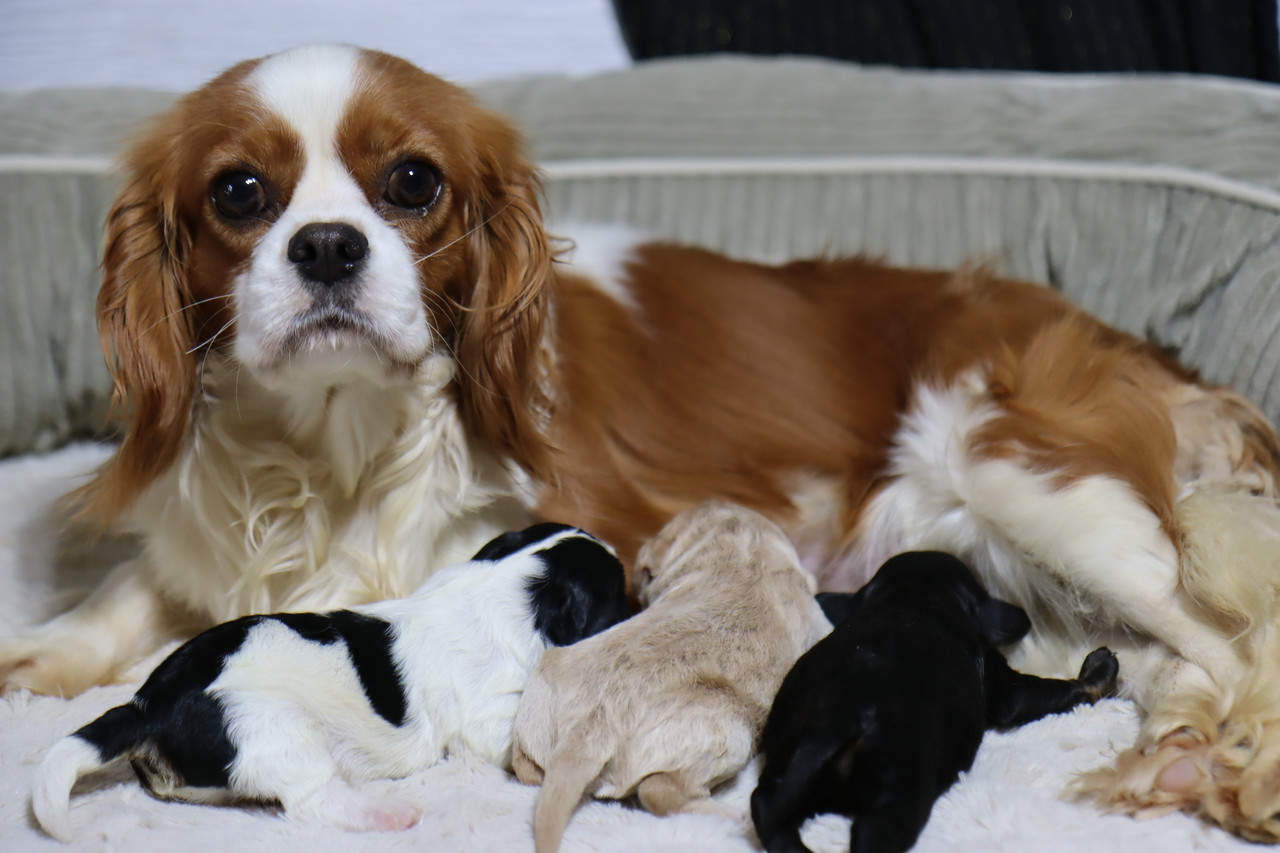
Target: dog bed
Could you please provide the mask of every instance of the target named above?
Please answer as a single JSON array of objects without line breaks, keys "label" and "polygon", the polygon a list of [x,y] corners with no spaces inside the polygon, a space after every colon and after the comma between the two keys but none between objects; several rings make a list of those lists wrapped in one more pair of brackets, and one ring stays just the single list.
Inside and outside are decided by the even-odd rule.
[{"label": "dog bed", "polygon": [[[354,833],[288,821],[266,807],[232,808],[161,802],[145,794],[126,763],[85,778],[74,791],[71,813],[77,839],[67,847],[38,831],[29,808],[30,785],[43,754],[59,738],[129,698],[163,651],[127,676],[127,683],[92,689],[71,700],[20,693],[0,701],[0,851],[125,850],[307,850],[315,852],[454,850],[472,853],[533,851],[531,820],[536,791],[501,770],[462,755],[402,780],[371,783],[369,789],[419,801],[425,814],[418,826],[400,833]],[[1123,849],[1126,853],[1253,850],[1257,848],[1182,813],[1145,821],[1100,813],[1087,804],[1068,801],[1059,796],[1076,774],[1107,763],[1137,735],[1137,715],[1130,702],[1113,699],[1037,722],[1010,733],[988,733],[973,769],[938,803],[916,849],[922,853],[970,853],[977,850],[1025,853]],[[47,455],[29,455],[0,462],[0,625],[16,627],[39,620],[90,587],[103,570],[129,553],[130,543],[120,540],[86,550],[61,535],[56,499],[106,457],[104,445],[76,444]],[[759,853],[745,820],[756,769],[751,766],[716,796],[742,813],[744,823],[701,815],[656,818],[626,803],[592,802],[581,808],[570,825],[562,849],[572,853]],[[816,853],[834,853],[848,848],[848,822],[834,816],[810,821],[802,835]]]},{"label": "dog bed", "polygon": [[[617,223],[763,260],[829,252],[861,252],[899,263],[936,267],[978,262],[1058,288],[1104,319],[1174,350],[1213,381],[1232,384],[1277,418],[1280,404],[1280,95],[1270,86],[1209,78],[909,72],[806,59],[705,58],[656,62],[588,78],[526,78],[477,86],[480,96],[522,125],[546,174],[548,210],[565,234],[581,223]],[[100,431],[109,387],[92,321],[99,231],[116,182],[108,166],[132,125],[172,101],[170,94],[129,90],[0,91],[0,401],[0,523],[0,630],[10,632],[67,606],[130,548],[126,541],[79,549],[59,533],[55,500],[105,457],[106,447],[66,442]],[[1245,850],[1246,844],[1183,814],[1140,822],[1059,798],[1075,774],[1107,763],[1137,735],[1137,713],[1126,701],[1109,700],[1005,734],[989,734],[973,769],[938,805],[917,849],[922,851],[1122,849],[1128,851]],[[421,800],[426,814],[420,826],[398,835],[356,835],[288,823],[269,811],[159,803],[143,793],[126,767],[83,782],[72,804],[79,849],[531,850],[532,791],[498,770],[460,756],[408,779],[372,786]],[[70,701],[20,694],[0,700],[0,850],[60,849],[33,827],[27,800],[34,768],[53,741],[131,695],[146,668],[121,685],[94,689]],[[744,825],[700,815],[657,819],[624,804],[592,804],[582,807],[566,835],[565,851],[756,851]],[[815,850],[843,850],[848,824],[827,817],[811,823],[805,836]],[[753,768],[718,795],[745,814]]]}]

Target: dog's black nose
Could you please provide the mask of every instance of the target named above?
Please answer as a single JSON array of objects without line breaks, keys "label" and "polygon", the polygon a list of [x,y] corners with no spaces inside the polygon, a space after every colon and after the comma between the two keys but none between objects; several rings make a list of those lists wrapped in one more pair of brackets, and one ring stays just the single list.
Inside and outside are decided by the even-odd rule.
[{"label": "dog's black nose", "polygon": [[332,286],[355,275],[361,267],[368,252],[368,240],[359,230],[349,224],[337,222],[320,222],[307,224],[297,231],[288,244],[287,257],[306,280],[328,286]]}]

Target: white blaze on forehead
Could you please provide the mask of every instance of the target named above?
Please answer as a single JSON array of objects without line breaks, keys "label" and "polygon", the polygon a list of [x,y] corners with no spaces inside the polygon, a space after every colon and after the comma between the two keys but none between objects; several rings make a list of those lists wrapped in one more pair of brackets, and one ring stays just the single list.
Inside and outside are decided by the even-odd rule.
[{"label": "white blaze on forehead", "polygon": [[[360,49],[336,45],[298,48],[264,59],[245,80],[264,108],[280,120],[297,138],[304,163],[296,185],[278,187],[284,205],[260,240],[250,265],[238,278],[234,289],[237,312],[236,356],[263,384],[276,389],[323,379],[333,385],[340,379],[398,380],[399,374],[387,366],[419,364],[436,341],[423,306],[414,247],[372,207],[363,189],[342,158],[336,135],[354,99],[360,96],[364,65]],[[367,251],[349,289],[350,309],[365,321],[373,332],[335,337],[329,330],[306,326],[309,313],[319,305],[312,287],[289,258],[290,243],[307,224],[336,222],[352,226],[368,240]],[[266,182],[277,177],[272,164],[267,164]]]},{"label": "white blaze on forehead", "polygon": [[337,128],[346,110],[348,102],[355,90],[359,72],[360,54],[358,49],[342,45],[319,45],[295,49],[266,58],[250,75],[247,81],[264,105],[294,129],[300,138],[309,167],[323,163],[335,162],[335,140]]},{"label": "white blaze on forehead", "polygon": [[249,75],[248,82],[265,107],[281,119],[297,136],[302,148],[304,164],[301,179],[293,188],[287,212],[280,220],[282,224],[295,228],[307,222],[340,221],[361,227],[357,211],[365,206],[364,194],[343,162],[337,146],[338,128],[359,85],[361,50],[346,45],[318,45],[299,48],[268,57]]}]

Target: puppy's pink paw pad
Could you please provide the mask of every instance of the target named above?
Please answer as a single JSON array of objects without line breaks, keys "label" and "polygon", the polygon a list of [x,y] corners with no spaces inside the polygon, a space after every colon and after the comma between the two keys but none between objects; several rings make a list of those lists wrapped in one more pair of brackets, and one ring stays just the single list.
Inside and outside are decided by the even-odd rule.
[{"label": "puppy's pink paw pad", "polygon": [[421,809],[409,803],[400,803],[384,803],[369,810],[366,814],[369,830],[384,832],[403,831],[415,826],[421,818]]}]

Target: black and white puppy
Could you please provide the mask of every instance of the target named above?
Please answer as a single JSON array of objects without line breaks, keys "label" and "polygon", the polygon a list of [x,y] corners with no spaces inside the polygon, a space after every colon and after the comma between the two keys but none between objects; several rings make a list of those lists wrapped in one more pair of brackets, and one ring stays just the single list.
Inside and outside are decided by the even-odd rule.
[{"label": "black and white puppy", "polygon": [[1087,655],[1077,680],[1047,680],[1013,671],[996,647],[1022,639],[1031,623],[1022,609],[990,597],[960,560],[939,552],[913,552],[892,557],[858,594],[820,594],[819,602],[836,628],[799,659],[782,683],[763,731],[760,750],[765,760],[750,811],[761,843],[771,853],[806,851],[798,830],[807,818],[831,812],[854,818],[850,846],[853,853],[896,853],[912,848],[936,801],[973,762],[985,729],[1014,727],[1098,698],[1114,689],[1119,666],[1112,652],[1102,647]]},{"label": "black and white puppy", "polygon": [[613,550],[581,530],[557,524],[541,524],[493,539],[468,562],[439,570],[411,597],[326,613],[286,613],[250,616],[218,625],[187,642],[160,664],[128,704],[117,707],[55,744],[39,769],[33,793],[33,809],[41,826],[55,838],[70,838],[69,795],[78,777],[128,756],[143,785],[158,798],[210,803],[253,801],[278,803],[289,816],[320,820],[350,829],[401,829],[415,824],[420,813],[412,803],[375,798],[350,786],[362,780],[402,777],[439,761],[445,753],[468,751],[498,765],[509,766],[513,717],[528,677],[548,645],[569,645],[627,618],[623,569]]}]

